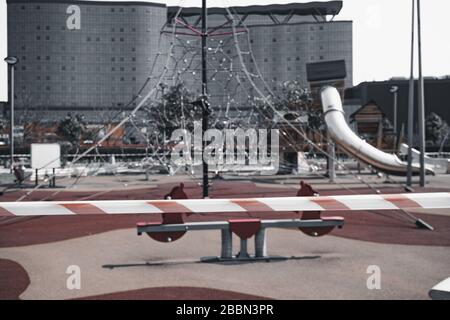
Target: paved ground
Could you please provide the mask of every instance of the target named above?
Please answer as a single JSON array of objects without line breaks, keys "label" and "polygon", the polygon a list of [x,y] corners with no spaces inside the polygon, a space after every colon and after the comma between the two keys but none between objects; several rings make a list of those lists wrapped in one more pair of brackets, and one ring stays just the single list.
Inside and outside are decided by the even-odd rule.
[{"label": "paved ground", "polygon": [[[278,299],[426,299],[428,291],[432,286],[449,276],[450,255],[448,247],[427,247],[378,244],[344,239],[330,236],[320,239],[309,238],[296,231],[284,230],[270,230],[268,254],[292,257],[281,262],[226,265],[197,263],[196,257],[218,255],[220,250],[219,232],[209,231],[186,234],[183,240],[170,244],[161,244],[144,237],[136,237],[134,230],[126,229],[60,242],[16,248],[0,248],[0,257],[19,263],[29,273],[30,285],[19,297],[25,299],[70,299],[145,288],[162,287],[191,287],[210,288]],[[81,290],[67,290],[66,285],[67,276],[66,269],[71,265],[78,265],[81,269]],[[378,265],[381,269],[381,290],[368,290],[366,286],[368,276],[366,272],[369,265]],[[104,266],[116,266],[113,270]]]},{"label": "paved ground", "polygon": [[[219,255],[220,249],[220,235],[218,231],[189,232],[179,241],[169,244],[156,243],[146,236],[137,237],[133,227],[137,221],[143,221],[143,216],[111,217],[74,217],[12,218],[0,220],[0,298],[43,299],[101,298],[178,299],[200,298],[225,299],[269,298],[274,299],[427,299],[428,290],[437,283],[450,276],[450,213],[444,209],[433,214],[423,212],[416,215],[437,227],[435,232],[416,229],[413,223],[397,212],[359,212],[344,214],[346,221],[345,229],[333,231],[333,235],[318,239],[308,237],[296,230],[269,230],[268,235],[268,254],[288,257],[285,261],[236,264],[211,264],[199,263],[199,257]],[[118,187],[114,182],[115,177],[96,177],[95,186],[79,188],[70,192],[59,190],[39,190],[27,196],[27,200],[112,199],[139,199],[160,198],[182,179],[174,177],[162,185],[160,179],[140,185]],[[234,179],[230,181],[216,180],[211,190],[212,197],[290,196],[295,194],[299,179],[290,178],[283,185],[273,180],[254,183]],[[310,179],[321,194],[374,193],[371,189],[361,187],[357,189],[337,188],[323,181]],[[71,264],[81,267],[81,290],[66,289],[67,269]],[[377,265],[381,270],[381,290],[368,290],[366,284],[368,278],[367,267]],[[371,176],[371,184],[381,189],[383,193],[402,192],[398,185],[385,183]],[[425,191],[449,191],[450,187],[443,177],[435,177]],[[13,201],[30,190],[11,190],[0,197],[0,201]],[[195,182],[186,183],[186,190],[190,197],[199,197],[200,189]],[[207,217],[193,215],[188,220],[222,220],[224,216]],[[100,184],[109,188],[99,190]],[[294,213],[281,215],[290,218]],[[234,252],[238,251],[236,238]]]}]

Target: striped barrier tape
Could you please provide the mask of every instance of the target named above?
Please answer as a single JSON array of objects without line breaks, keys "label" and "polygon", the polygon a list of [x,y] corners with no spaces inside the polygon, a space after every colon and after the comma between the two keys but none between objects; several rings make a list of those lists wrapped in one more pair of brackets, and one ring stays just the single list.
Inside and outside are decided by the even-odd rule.
[{"label": "striped barrier tape", "polygon": [[314,197],[302,197],[239,199],[210,199],[180,200],[124,200],[102,201],[67,201],[35,202],[0,202],[0,216],[45,216],[71,215],[120,214],[148,214],[171,213],[212,213],[245,212],[279,212],[302,211],[347,211],[370,210],[390,210],[423,208],[424,209],[437,209],[450,208],[450,193],[426,193],[422,194],[402,194],[368,195],[326,196]]}]

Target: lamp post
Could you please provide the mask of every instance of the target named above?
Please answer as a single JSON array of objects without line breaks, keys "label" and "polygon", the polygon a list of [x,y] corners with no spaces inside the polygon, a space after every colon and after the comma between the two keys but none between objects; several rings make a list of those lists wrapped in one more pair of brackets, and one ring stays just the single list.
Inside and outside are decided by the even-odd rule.
[{"label": "lamp post", "polygon": [[7,56],[4,60],[8,65],[8,99],[10,107],[10,133],[9,137],[10,143],[10,172],[13,173],[14,163],[14,65],[18,63],[18,58],[11,56]]},{"label": "lamp post", "polygon": [[[202,65],[202,105],[203,109],[202,116],[202,127],[203,135],[204,137],[204,133],[208,128],[208,120],[209,113],[207,97],[208,92],[207,87],[207,61],[206,63],[207,55],[207,36],[208,38],[207,29],[207,7],[206,0],[202,0],[202,9],[201,13],[202,25],[202,32],[201,39],[202,53],[201,57]],[[204,140],[202,143],[202,161],[203,183],[203,198],[209,198],[209,186],[208,169],[208,165],[204,157],[205,153],[206,142]]]},{"label": "lamp post", "polygon": [[393,104],[393,115],[394,119],[393,120],[394,131],[397,135],[397,108],[398,102],[397,104],[398,98],[398,86],[392,86],[390,90],[394,97]]},{"label": "lamp post", "polygon": [[425,180],[425,108],[424,103],[424,82],[422,70],[422,60],[421,25],[421,15],[420,0],[417,0],[417,4],[418,38],[418,48],[419,70],[419,81],[418,98],[419,134],[420,156],[420,186],[424,188],[426,183]]},{"label": "lamp post", "polygon": [[411,41],[411,51],[410,72],[409,89],[408,112],[408,160],[407,181],[406,185],[410,188],[412,187],[412,155],[414,128],[413,129],[414,123],[414,48],[415,26],[415,0],[412,0],[412,18]]}]

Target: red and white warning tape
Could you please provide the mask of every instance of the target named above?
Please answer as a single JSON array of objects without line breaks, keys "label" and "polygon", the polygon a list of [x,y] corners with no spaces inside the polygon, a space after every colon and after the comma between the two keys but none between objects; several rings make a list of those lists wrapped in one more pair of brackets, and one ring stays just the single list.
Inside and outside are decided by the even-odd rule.
[{"label": "red and white warning tape", "polygon": [[424,194],[362,195],[302,197],[239,199],[207,199],[185,200],[131,200],[99,201],[66,201],[44,202],[0,202],[0,216],[32,216],[55,215],[98,214],[143,214],[166,213],[208,213],[231,212],[279,212],[302,211],[347,211],[370,210],[390,210],[419,208],[428,209],[437,209],[450,208],[450,193],[426,193]]}]

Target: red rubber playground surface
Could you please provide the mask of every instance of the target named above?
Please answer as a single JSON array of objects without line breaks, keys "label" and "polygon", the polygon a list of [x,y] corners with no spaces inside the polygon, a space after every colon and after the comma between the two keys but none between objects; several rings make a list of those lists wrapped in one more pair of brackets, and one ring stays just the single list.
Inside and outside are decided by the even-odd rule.
[{"label": "red rubber playground surface", "polygon": [[[322,216],[343,216],[346,222],[345,228],[333,231],[332,235],[352,239],[381,243],[434,246],[450,246],[450,217],[423,213],[417,213],[413,215],[436,227],[434,232],[417,229],[413,221],[399,211],[390,210],[386,211],[358,211],[347,213],[328,211]],[[45,243],[70,239],[118,229],[133,228],[137,222],[155,222],[161,220],[158,215],[137,215],[118,216],[94,216],[24,217],[10,218],[0,221],[0,247],[11,247]],[[115,200],[119,199],[128,200],[161,199],[177,184],[161,184],[156,188],[113,191],[93,196],[92,192],[75,191],[61,192],[51,196],[56,191],[36,191],[24,200],[28,201],[39,201],[43,198],[47,201],[82,200],[87,197],[91,200]],[[233,182],[217,181],[211,191],[211,198],[234,198],[295,196],[297,191],[276,188],[260,187],[250,182]],[[196,214],[185,217],[185,222],[212,221],[222,220],[230,218],[255,217],[265,219],[300,217],[295,213],[267,213],[261,214],[253,213],[249,214],[239,213],[233,214],[228,213],[211,215],[205,214]],[[184,189],[189,198],[201,198],[201,189],[195,183],[186,183]],[[24,195],[25,191],[9,192],[0,197],[0,201],[13,201]],[[321,190],[321,195],[335,195],[354,194],[346,190]],[[404,193],[403,189],[397,188],[384,188],[382,193]],[[355,189],[352,191],[362,194],[374,194],[371,189]],[[427,188],[423,190],[418,189],[417,192],[440,192],[449,190]]]}]

